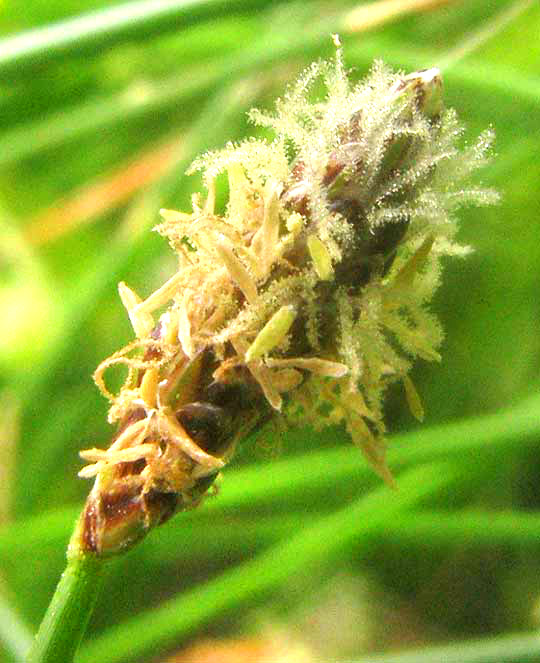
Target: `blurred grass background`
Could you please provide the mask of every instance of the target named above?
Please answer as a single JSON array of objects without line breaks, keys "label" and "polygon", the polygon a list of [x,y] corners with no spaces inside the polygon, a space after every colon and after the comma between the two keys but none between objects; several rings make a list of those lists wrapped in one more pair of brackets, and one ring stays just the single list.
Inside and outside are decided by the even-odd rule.
[{"label": "blurred grass background", "polygon": [[[107,445],[106,405],[89,377],[99,361],[131,339],[129,323],[115,289],[121,278],[144,297],[172,274],[173,256],[165,242],[148,230],[157,223],[159,207],[187,209],[200,180],[182,175],[195,154],[253,133],[244,113],[254,105],[268,106],[312,59],[332,56],[331,32],[339,32],[354,78],[361,78],[375,58],[407,71],[442,65],[447,104],[458,109],[470,139],[489,124],[497,131],[496,160],[480,177],[502,192],[500,207],[463,211],[461,240],[476,249],[471,258],[450,262],[434,306],[447,332],[441,366],[418,364],[413,374],[428,413],[422,427],[412,421],[398,388],[388,396],[390,463],[398,476],[399,492],[394,495],[373,476],[341,430],[268,432],[263,443],[246,443],[225,473],[220,496],[150,535],[139,548],[114,564],[79,658],[84,663],[163,661],[176,653],[175,661],[206,660],[194,647],[203,640],[214,655],[246,637],[248,654],[237,653],[234,661],[255,660],[257,646],[278,646],[296,661],[540,661],[540,523],[539,272],[540,246],[540,7],[537,2],[408,0],[362,4],[351,2],[181,1],[104,2],[100,0],[35,0],[31,3],[3,0],[0,13],[0,371],[0,661],[17,661],[40,621],[64,564],[65,543],[90,484],[77,478],[79,448]],[[412,653],[372,656],[366,652],[407,652]]]}]

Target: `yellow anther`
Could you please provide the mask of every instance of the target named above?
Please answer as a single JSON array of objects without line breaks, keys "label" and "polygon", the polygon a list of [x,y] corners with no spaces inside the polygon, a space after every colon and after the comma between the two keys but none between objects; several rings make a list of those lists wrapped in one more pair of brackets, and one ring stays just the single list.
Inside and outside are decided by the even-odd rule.
[{"label": "yellow anther", "polygon": [[299,234],[303,227],[304,223],[304,219],[301,214],[297,212],[293,212],[288,216],[286,223],[286,227],[288,231],[294,235]]},{"label": "yellow anther", "polygon": [[245,357],[246,363],[259,358],[266,354],[280,343],[284,339],[296,317],[296,312],[294,306],[288,305],[282,307],[275,313],[261,330],[247,351]]},{"label": "yellow anther", "polygon": [[419,395],[412,381],[408,375],[403,375],[403,381],[406,398],[411,413],[420,423],[424,418],[424,409]]},{"label": "yellow anther", "polygon": [[262,226],[262,243],[263,251],[261,256],[264,263],[264,269],[269,270],[275,258],[279,234],[279,213],[280,209],[278,193],[280,190],[276,187],[270,187],[265,196],[264,205],[264,214]]},{"label": "yellow anther", "polygon": [[139,390],[140,395],[142,399],[149,408],[155,408],[157,403],[157,392],[159,377],[159,370],[155,367],[147,368],[144,373]]},{"label": "yellow anther", "polygon": [[137,307],[142,301],[140,297],[123,282],[120,282],[118,286],[119,295],[127,311],[133,328],[138,339],[148,337],[155,325],[154,320],[150,312],[137,310]]},{"label": "yellow anther", "polygon": [[429,234],[415,252],[401,268],[399,272],[396,274],[393,285],[398,287],[409,286],[411,285],[417,273],[419,273],[424,267],[433,246],[434,241],[434,237]]},{"label": "yellow anther", "polygon": [[233,251],[229,241],[222,234],[216,243],[216,249],[218,254],[228,271],[232,280],[239,286],[247,300],[251,305],[257,300],[257,289],[255,283],[246,268]]},{"label": "yellow anther", "polygon": [[310,255],[313,261],[315,270],[321,280],[329,280],[333,273],[331,257],[325,244],[315,235],[310,235],[307,240],[307,244]]},{"label": "yellow anther", "polygon": [[176,344],[178,337],[178,316],[171,313],[173,312],[168,312],[166,317],[165,332],[163,337],[165,342],[170,345]]},{"label": "yellow anther", "polygon": [[309,371],[317,375],[325,377],[339,378],[343,377],[349,373],[349,368],[344,364],[315,357],[302,358],[301,356],[296,358],[280,359],[270,359],[266,360],[266,365],[275,368],[280,368],[291,367]]}]

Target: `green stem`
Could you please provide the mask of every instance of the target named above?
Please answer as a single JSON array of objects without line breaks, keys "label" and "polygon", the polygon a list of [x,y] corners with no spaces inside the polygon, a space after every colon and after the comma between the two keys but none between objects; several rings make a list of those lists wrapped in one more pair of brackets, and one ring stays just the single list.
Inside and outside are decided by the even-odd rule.
[{"label": "green stem", "polygon": [[81,640],[94,607],[103,578],[103,574],[106,562],[93,555],[85,554],[68,558],[67,567],[63,574],[28,655],[27,663],[71,663]]}]

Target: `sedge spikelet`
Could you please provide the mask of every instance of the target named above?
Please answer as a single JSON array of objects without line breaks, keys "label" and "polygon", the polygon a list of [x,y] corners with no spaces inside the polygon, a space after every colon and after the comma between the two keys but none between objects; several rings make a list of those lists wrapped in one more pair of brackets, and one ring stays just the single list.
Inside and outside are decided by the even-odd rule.
[{"label": "sedge spikelet", "polygon": [[[196,505],[231,456],[238,441],[280,412],[292,424],[310,422],[318,426],[341,421],[374,467],[387,481],[392,479],[384,458],[383,396],[389,383],[402,380],[413,415],[423,418],[421,401],[408,374],[414,359],[438,360],[443,330],[427,306],[440,280],[440,256],[465,254],[468,249],[455,242],[459,206],[493,203],[497,196],[491,191],[463,184],[467,176],[487,161],[493,135],[486,130],[471,147],[460,148],[462,128],[454,111],[443,109],[441,76],[436,68],[403,76],[376,62],[365,80],[355,85],[349,80],[339,49],[335,61],[312,64],[269,113],[253,109],[250,120],[275,131],[273,142],[251,139],[199,157],[190,172],[201,171],[207,191],[204,203],[196,195],[190,212],[163,210],[158,232],[165,236],[178,256],[178,270],[163,286],[143,300],[122,283],[119,290],[138,338],[98,366],[95,381],[111,402],[109,421],[119,421],[119,433],[108,450],[91,449],[82,453],[90,463],[80,475],[97,478],[80,525],[80,544],[100,554],[111,554],[130,545],[176,511]],[[129,365],[127,381],[117,394],[110,394],[103,379],[106,369],[117,362]],[[221,172],[228,175],[230,195],[224,214],[215,210],[215,179]],[[328,91],[323,100],[312,100],[313,85],[322,79]],[[153,313],[165,305],[167,311],[156,321]]]}]

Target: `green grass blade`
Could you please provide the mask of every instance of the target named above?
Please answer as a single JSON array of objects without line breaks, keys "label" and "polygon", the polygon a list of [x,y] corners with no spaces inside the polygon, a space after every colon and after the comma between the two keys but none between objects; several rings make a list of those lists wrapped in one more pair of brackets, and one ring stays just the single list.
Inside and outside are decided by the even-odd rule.
[{"label": "green grass blade", "polygon": [[175,76],[167,80],[145,82],[143,94],[126,90],[109,97],[86,101],[73,108],[56,113],[42,120],[21,126],[4,133],[0,140],[0,168],[5,168],[44,150],[50,150],[90,134],[106,130],[110,130],[146,116],[151,116],[173,106],[189,105],[196,96],[205,92],[209,95],[221,81],[214,71],[199,72],[195,75],[184,77]]},{"label": "green grass blade", "polygon": [[74,108],[56,113],[47,118],[12,129],[4,133],[0,139],[0,167],[4,168],[44,150],[55,148],[89,134],[114,128],[121,125],[125,126],[144,117],[175,107],[187,106],[197,97],[203,97],[239,78],[270,67],[296,54],[304,54],[318,50],[322,34],[313,35],[308,33],[302,39],[288,40],[278,39],[270,46],[256,42],[237,55],[207,66],[202,70],[188,72],[188,76],[175,76],[167,80],[145,81],[144,94],[130,94],[128,90],[107,97],[84,102]]},{"label": "green grass blade", "polygon": [[537,548],[540,546],[540,512],[498,511],[488,512],[463,510],[458,512],[416,512],[413,516],[406,514],[400,519],[386,523],[382,531],[382,537],[398,541],[404,545],[414,545],[420,542],[424,545],[447,547],[463,544],[471,544],[489,546],[505,544],[519,547],[527,545]]},{"label": "green grass blade", "polygon": [[107,48],[126,41],[140,41],[149,37],[184,28],[194,23],[236,13],[259,10],[271,4],[268,0],[138,0],[116,5],[40,28],[35,29],[0,40],[0,78],[18,76],[28,73],[29,69],[71,56],[102,52]]},{"label": "green grass blade", "polygon": [[391,652],[375,655],[362,657],[357,663],[501,663],[525,663],[529,661],[537,661],[540,656],[540,636],[536,633],[524,633],[522,634],[512,634],[461,642],[435,647],[428,647],[407,652]]}]

